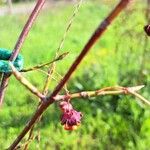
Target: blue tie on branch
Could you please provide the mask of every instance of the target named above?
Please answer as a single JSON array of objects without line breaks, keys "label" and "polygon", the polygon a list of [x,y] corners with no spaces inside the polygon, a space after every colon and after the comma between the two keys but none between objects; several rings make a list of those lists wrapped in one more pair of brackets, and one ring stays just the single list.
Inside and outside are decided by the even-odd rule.
[{"label": "blue tie on branch", "polygon": [[[12,70],[9,64],[9,59],[11,56],[12,52],[9,50],[2,48],[0,48],[0,72],[3,73],[8,73],[12,72]],[[23,65],[24,61],[23,56],[19,54],[15,60],[14,62],[13,60],[13,64],[18,71],[22,70],[23,69]]]}]

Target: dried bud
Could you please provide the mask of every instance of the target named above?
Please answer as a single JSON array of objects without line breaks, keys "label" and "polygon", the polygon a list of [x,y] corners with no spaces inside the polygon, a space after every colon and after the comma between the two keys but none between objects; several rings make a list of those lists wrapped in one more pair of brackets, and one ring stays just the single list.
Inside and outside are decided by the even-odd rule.
[{"label": "dried bud", "polygon": [[148,36],[150,36],[150,25],[146,25],[144,28],[144,29]]},{"label": "dried bud", "polygon": [[64,125],[64,129],[67,130],[73,130],[77,129],[77,128],[80,124],[82,116],[83,116],[81,112],[77,112],[77,111],[73,109],[72,105],[68,102],[64,102],[66,101],[60,103],[60,107],[63,113],[61,117],[61,124]]}]

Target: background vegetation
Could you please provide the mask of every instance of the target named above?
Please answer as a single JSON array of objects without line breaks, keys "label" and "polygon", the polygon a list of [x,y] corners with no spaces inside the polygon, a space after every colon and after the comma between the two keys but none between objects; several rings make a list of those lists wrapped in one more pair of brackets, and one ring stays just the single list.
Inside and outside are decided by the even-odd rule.
[{"label": "background vegetation", "polygon": [[[72,132],[64,131],[59,121],[60,113],[57,104],[50,107],[45,113],[41,123],[36,128],[35,134],[40,128],[41,134],[41,141],[39,142],[36,140],[30,144],[30,149],[101,149],[122,150],[126,149],[137,150],[148,150],[150,146],[150,110],[141,104],[139,105],[135,102],[134,97],[118,95],[120,96],[108,96],[93,98],[86,100],[74,100],[73,103],[76,109],[82,111],[84,115],[81,127],[77,130]],[[150,99],[150,49],[150,42],[145,46],[146,41],[143,26],[147,24],[144,12],[147,4],[140,0],[135,3],[126,9],[104,35],[102,39],[96,44],[75,73],[68,84],[68,89],[72,92],[86,90],[95,90],[103,87],[116,85],[127,86],[131,86],[143,84],[147,86],[140,92],[146,97]],[[21,52],[25,59],[25,67],[27,67],[51,60],[54,56],[57,47],[66,27],[67,21],[73,10],[73,4],[59,3],[47,10],[43,10],[27,39]],[[35,97],[30,93],[12,77],[9,85],[3,106],[0,111],[0,149],[7,148],[21,130],[35,110],[38,103]],[[57,72],[62,75],[66,72],[72,62],[79,53],[93,31],[99,23],[110,11],[113,7],[116,1],[111,2],[105,1],[98,1],[88,1],[84,2],[67,38],[64,46],[61,52],[69,51],[69,55],[62,61],[57,63]],[[12,49],[29,14],[22,15],[0,16],[0,47]],[[24,74],[32,83],[42,90],[46,75],[36,71]],[[50,92],[57,83],[55,80],[50,85]],[[54,76],[58,80],[60,79],[58,75]]]}]

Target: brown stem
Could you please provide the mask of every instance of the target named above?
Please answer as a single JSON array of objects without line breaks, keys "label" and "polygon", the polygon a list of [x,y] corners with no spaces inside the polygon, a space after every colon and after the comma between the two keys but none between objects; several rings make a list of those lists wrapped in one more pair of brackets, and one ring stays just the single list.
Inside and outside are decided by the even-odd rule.
[{"label": "brown stem", "polygon": [[85,56],[89,51],[91,48],[95,43],[102,35],[109,25],[118,15],[126,6],[129,2],[131,0],[121,0],[119,4],[116,7],[110,14],[98,27],[94,33],[85,46],[78,57],[76,59],[66,74],[61,81],[56,87],[53,92],[48,98],[48,101],[52,101],[54,100],[53,97],[57,95],[60,90],[61,90],[64,85],[69,79],[70,77],[77,68],[77,67]]},{"label": "brown stem", "polygon": [[[48,65],[52,63],[52,64],[57,61],[61,60],[69,53],[67,52],[64,53],[58,56],[53,60],[50,62],[44,64],[38,65],[34,67],[27,69],[21,70],[21,72],[25,72],[30,71],[41,68],[42,67],[46,65]],[[29,141],[34,139],[31,139],[32,137],[35,125],[35,123],[30,130],[29,133],[29,135],[27,141],[27,142],[24,147],[24,150],[27,150],[30,142]],[[48,86],[45,86],[50,84],[46,84],[44,87],[42,94],[46,96],[47,94],[47,92]],[[40,122],[40,121],[42,117],[42,115],[38,118],[37,123]],[[41,99],[40,97],[40,102],[38,106],[38,108],[41,104]],[[48,77],[50,74],[52,73],[48,74]],[[46,81],[49,82],[49,80]],[[37,133],[40,134],[40,133],[41,132]],[[51,71],[53,71],[52,69]],[[38,136],[39,138],[39,135]]]},{"label": "brown stem", "polygon": [[[19,53],[22,46],[32,26],[35,21],[35,20],[43,6],[45,2],[45,0],[38,0],[36,5],[34,9],[29,17],[29,18],[26,23],[21,33],[15,46],[11,56],[9,60],[12,61],[14,61]],[[0,88],[0,106],[1,106],[4,96],[6,88],[7,87],[10,75],[11,74],[4,74],[2,80]]]},{"label": "brown stem", "polygon": [[52,93],[47,99],[47,101],[42,102],[42,103],[37,110],[31,119],[27,124],[23,130],[12,144],[9,148],[11,150],[15,148],[22,139],[28,132],[39,117],[48,107],[50,105],[56,100],[52,97],[54,97],[58,94],[65,84],[68,81],[70,77],[87,53],[95,43],[101,36],[104,31],[105,31],[108,26],[119,14],[126,6],[129,2],[131,0],[121,0],[117,6],[115,8],[109,15],[98,27],[83,49],[80,54],[74,62],[64,77],[61,81],[56,87]]}]

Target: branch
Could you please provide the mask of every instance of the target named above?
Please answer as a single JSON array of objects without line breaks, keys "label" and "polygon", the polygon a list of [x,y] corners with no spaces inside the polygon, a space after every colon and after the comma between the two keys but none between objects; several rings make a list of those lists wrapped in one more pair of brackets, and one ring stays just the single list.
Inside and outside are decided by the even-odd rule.
[{"label": "branch", "polygon": [[143,103],[149,106],[150,106],[150,101],[149,101],[143,97],[143,96],[139,94],[135,91],[131,89],[127,89],[127,92],[132,95],[136,97]]},{"label": "branch", "polygon": [[101,24],[100,22],[100,24],[83,49],[80,54],[73,63],[70,68],[66,74],[60,82],[56,87],[52,93],[47,99],[47,100],[42,102],[42,103],[39,107],[35,113],[32,117],[30,121],[27,123],[25,127],[16,139],[9,148],[9,149],[13,150],[32,127],[34,124],[43,113],[48,107],[50,105],[56,100],[52,97],[54,97],[58,94],[65,84],[70,78],[73,73],[77,68],[77,67],[91,48],[102,35],[109,25],[119,14],[127,5],[130,1],[131,0],[121,0],[117,6],[115,8]]},{"label": "branch", "polygon": [[39,90],[29,82],[26,78],[22,76],[20,72],[18,72],[16,68],[15,68],[11,62],[9,62],[9,64],[12,70],[12,72],[18,81],[22,83],[22,85],[23,85],[28,89],[35,95],[39,98],[41,99],[39,100],[42,100],[46,97],[40,92],[39,91]]},{"label": "branch", "polygon": [[[43,6],[45,2],[45,0],[38,0],[36,5],[28,19],[21,33],[15,46],[11,56],[9,60],[12,61],[14,61],[18,55],[25,40],[31,28]],[[3,74],[3,76],[0,88],[0,107],[3,101],[4,96],[6,88],[8,84],[9,78],[11,74]]]},{"label": "branch", "polygon": [[109,87],[94,91],[85,91],[77,93],[75,93],[67,95],[58,95],[54,97],[55,101],[63,101],[69,99],[71,100],[75,98],[82,98],[86,99],[92,97],[100,96],[109,95],[116,95],[121,94],[132,95],[136,97],[142,102],[147,105],[150,106],[150,101],[149,101],[139,94],[137,92],[143,88],[145,86],[143,85],[139,85],[141,86],[127,87],[122,87],[118,86],[116,87]]},{"label": "branch", "polygon": [[45,66],[47,66],[57,61],[59,61],[65,58],[69,53],[70,52],[66,52],[58,56],[53,60],[49,62],[38,65],[35,66],[30,68],[20,70],[22,71],[20,72],[27,72],[36,70],[41,68]]},{"label": "branch", "polygon": [[[56,58],[59,52],[62,48],[63,46],[68,33],[69,33],[69,31],[77,14],[79,11],[79,9],[83,1],[84,0],[80,0],[77,2],[77,6],[76,4],[75,9],[69,20],[68,24],[66,28],[63,36],[56,51],[55,58]],[[53,62],[51,66],[49,66],[48,73],[45,83],[43,90],[43,92],[46,96],[48,92],[48,88],[52,78],[54,71],[56,68],[55,62],[54,64]]]}]

